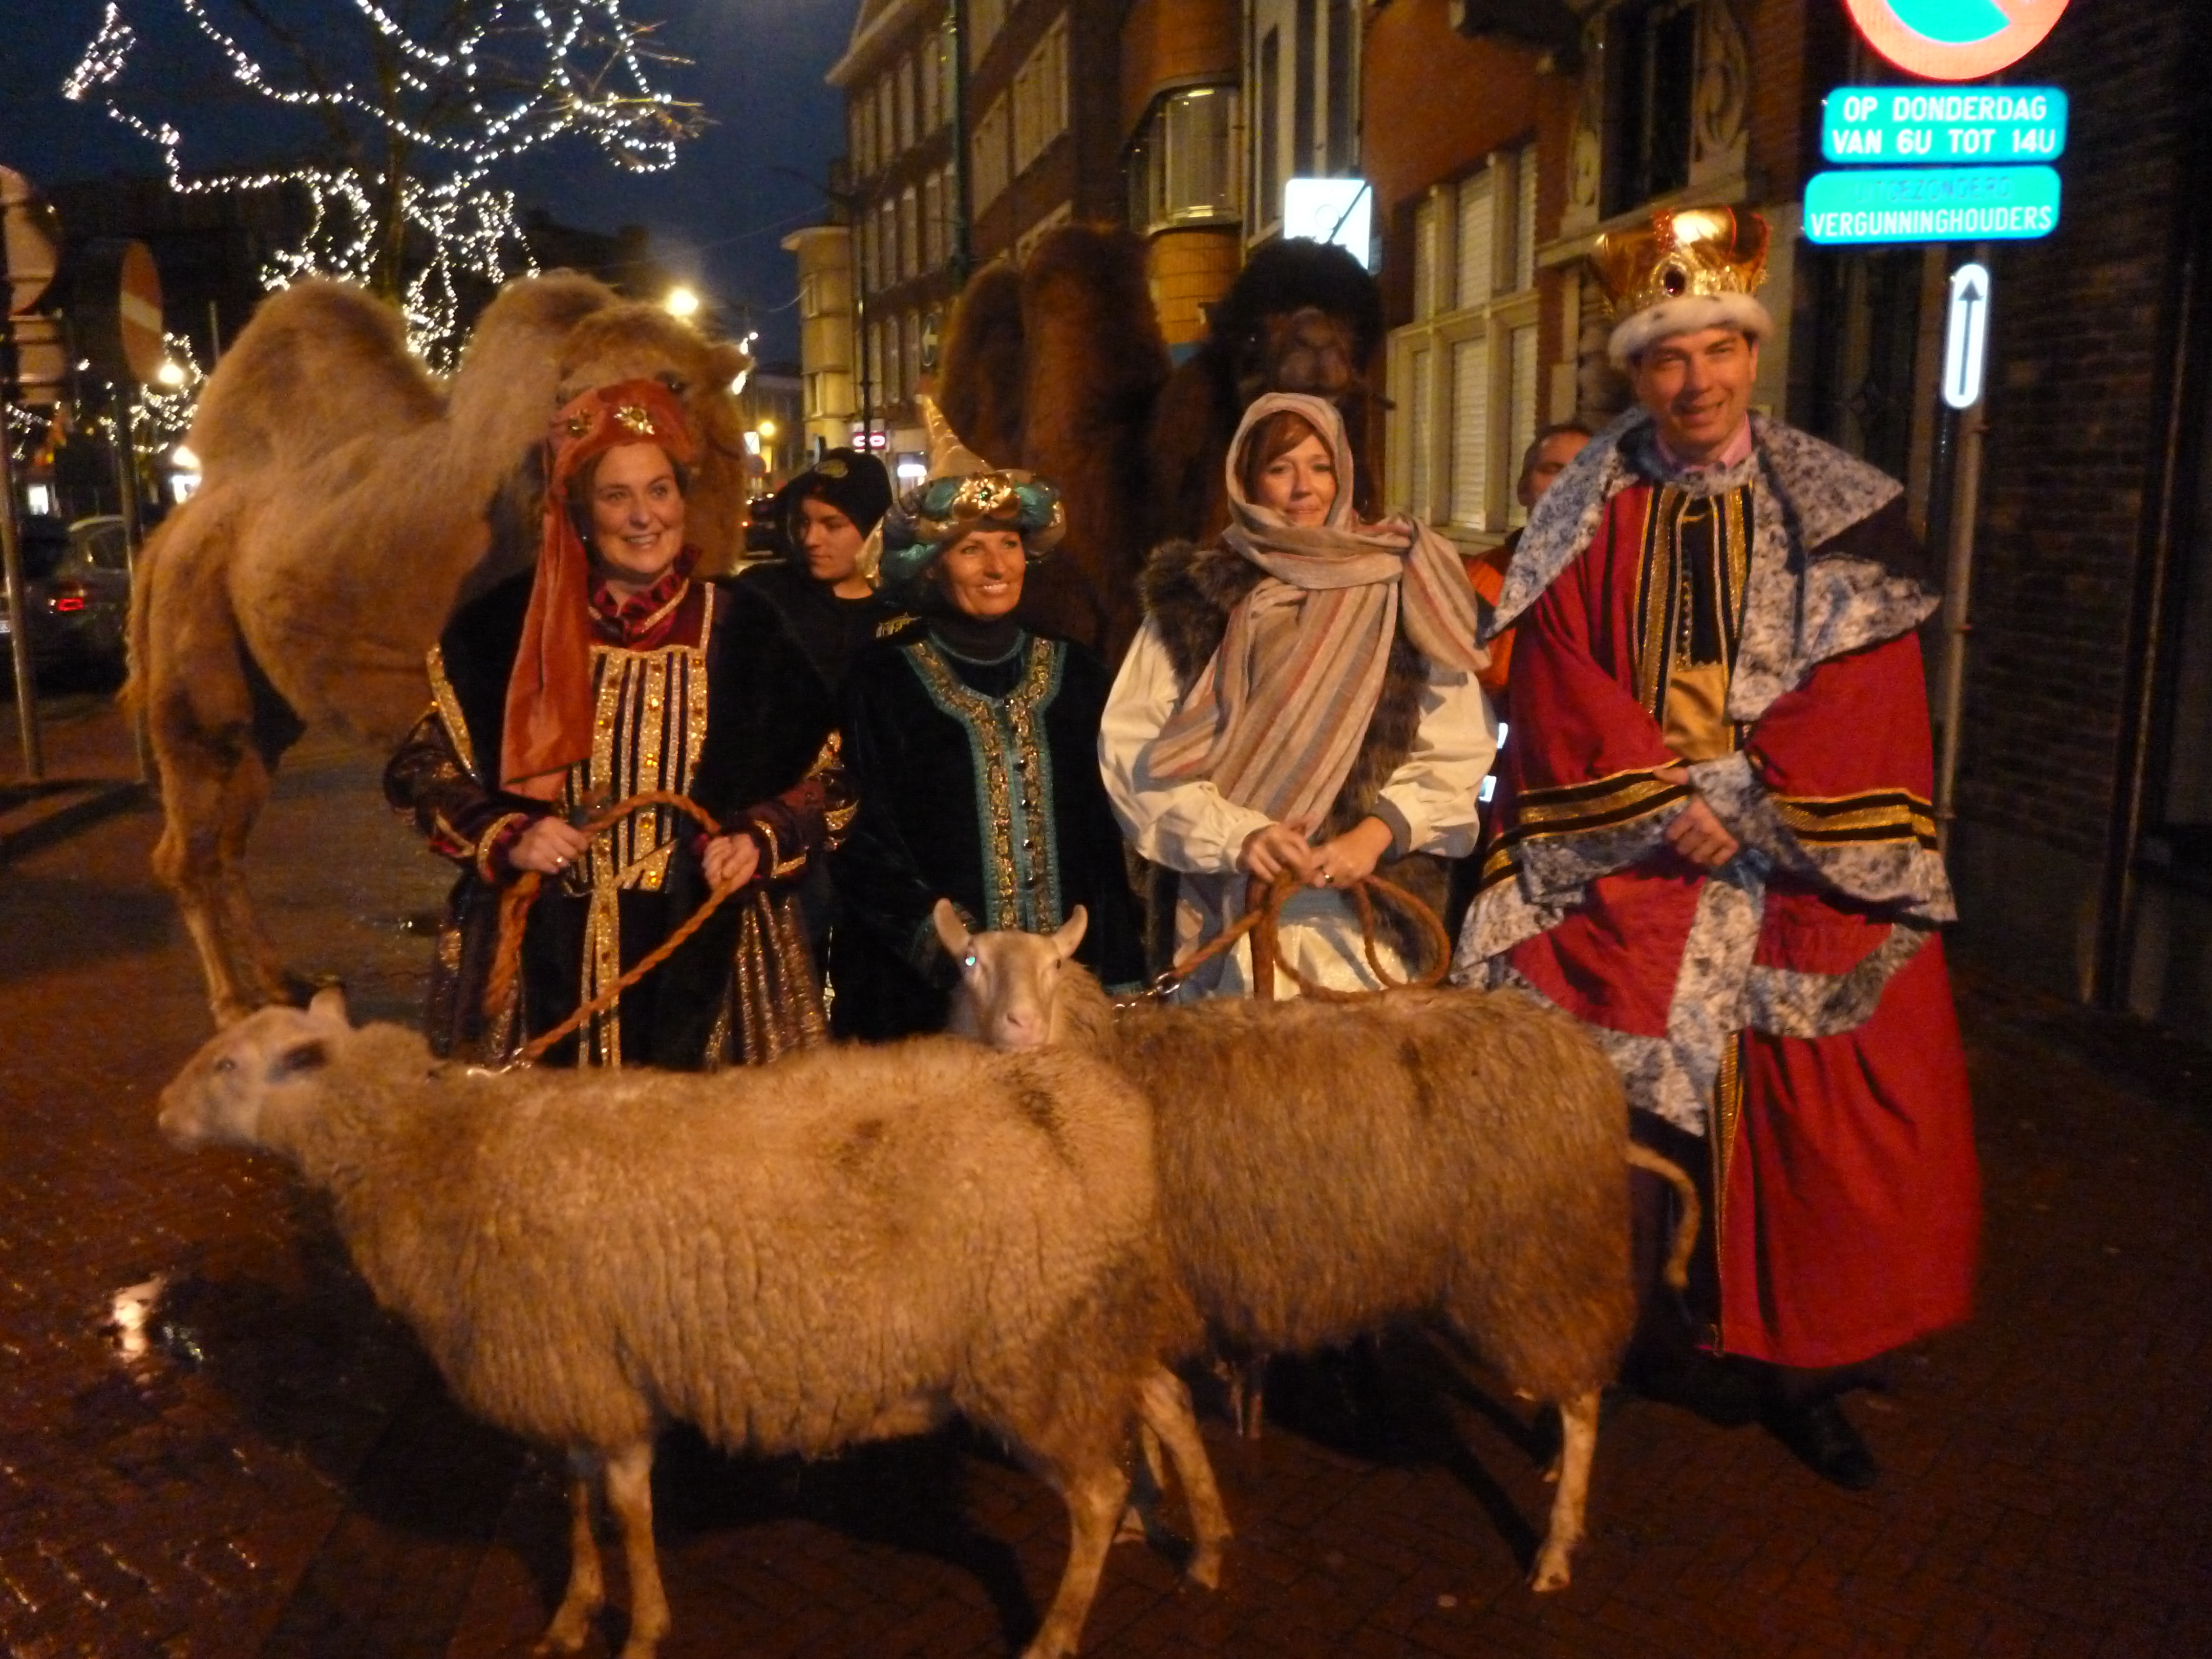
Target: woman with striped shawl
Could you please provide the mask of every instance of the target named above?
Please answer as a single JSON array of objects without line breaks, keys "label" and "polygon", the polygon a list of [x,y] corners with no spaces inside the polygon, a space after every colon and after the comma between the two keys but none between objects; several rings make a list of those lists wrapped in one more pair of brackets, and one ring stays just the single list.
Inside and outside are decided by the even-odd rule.
[{"label": "woman with striped shawl", "polygon": [[[1477,605],[1455,550],[1430,527],[1403,516],[1364,524],[1353,514],[1351,451],[1336,408],[1317,397],[1270,393],[1248,409],[1226,462],[1232,525],[1212,545],[1169,543],[1154,551],[1143,577],[1147,619],[1116,678],[1100,736],[1101,764],[1117,817],[1136,849],[1174,879],[1172,953],[1179,958],[1243,913],[1252,886],[1289,869],[1305,884],[1281,913],[1283,952],[1307,979],[1338,988],[1372,988],[1357,915],[1343,888],[1376,871],[1443,908],[1446,860],[1464,856],[1475,844],[1477,788],[1495,753],[1496,720],[1475,674],[1488,659],[1476,642]],[[1248,942],[1196,972],[1181,995],[1248,994],[1254,981]],[[1385,969],[1405,976],[1407,939],[1389,928],[1377,945]]]}]

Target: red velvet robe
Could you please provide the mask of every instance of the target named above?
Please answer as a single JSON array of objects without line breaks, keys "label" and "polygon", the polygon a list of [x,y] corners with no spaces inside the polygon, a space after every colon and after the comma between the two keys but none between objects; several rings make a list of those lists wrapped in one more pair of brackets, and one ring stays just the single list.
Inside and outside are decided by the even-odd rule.
[{"label": "red velvet robe", "polygon": [[[1713,1158],[1720,1350],[1797,1367],[1848,1364],[1960,1320],[1969,1312],[1978,1244],[1980,1199],[1963,1059],[1936,922],[1950,914],[1933,835],[1929,738],[1919,647],[1906,612],[1859,629],[1896,632],[1820,661],[1749,723],[1723,727],[1727,754],[1696,769],[1701,791],[1747,848],[1724,872],[1709,873],[1670,852],[1662,834],[1691,792],[1655,774],[1680,763],[1664,741],[1648,635],[1662,605],[1644,532],[1655,489],[1639,481],[1596,507],[1595,533],[1522,613],[1513,670],[1515,720],[1461,972],[1530,989],[1584,1021],[1623,1071],[1632,1102],[1706,1137]],[[1895,500],[1818,550],[1869,571],[1904,527]]]}]

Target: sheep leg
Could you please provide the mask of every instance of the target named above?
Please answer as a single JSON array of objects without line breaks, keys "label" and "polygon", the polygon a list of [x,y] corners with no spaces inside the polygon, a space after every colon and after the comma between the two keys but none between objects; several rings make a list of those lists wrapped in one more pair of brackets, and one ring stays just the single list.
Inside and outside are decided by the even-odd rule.
[{"label": "sheep leg", "polygon": [[1115,1535],[1115,1544],[1145,1540],[1150,1535],[1156,1521],[1159,1502],[1166,1491],[1166,1471],[1160,1439],[1147,1422],[1138,1425],[1138,1442],[1140,1459],[1133,1480],[1131,1494]]},{"label": "sheep leg", "polygon": [[1559,1402],[1562,1434],[1558,1481],[1547,1532],[1530,1578],[1531,1589],[1540,1593],[1562,1589],[1570,1583],[1570,1556],[1583,1535],[1586,1500],[1598,1426],[1601,1392],[1593,1387]]},{"label": "sheep leg", "polygon": [[[1050,1473],[1067,1506],[1070,1522],[1070,1551],[1058,1591],[1036,1637],[1024,1650],[1021,1659],[1066,1659],[1076,1653],[1080,1631],[1094,1600],[1128,1491],[1129,1479],[1109,1456],[1087,1463],[1080,1474],[1071,1477],[1057,1468]],[[626,1650],[623,1659],[635,1659]]]},{"label": "sheep leg", "polygon": [[1239,1361],[1223,1361],[1223,1373],[1227,1384],[1227,1403],[1232,1424],[1239,1437],[1255,1441],[1263,1437],[1264,1389],[1268,1358],[1265,1354]]},{"label": "sheep leg", "polygon": [[629,1634],[619,1659],[651,1659],[671,1626],[670,1613],[658,1567],[653,1539],[650,1477],[654,1448],[648,1438],[610,1454],[605,1461],[605,1484],[609,1504],[621,1526],[630,1587],[631,1613]]},{"label": "sheep leg", "polygon": [[587,1638],[591,1626],[605,1601],[605,1579],[592,1523],[593,1487],[599,1468],[596,1458],[586,1449],[578,1448],[569,1453],[571,1476],[569,1486],[571,1569],[564,1599],[536,1649],[540,1654],[579,1652]]},{"label": "sheep leg", "polygon": [[1209,1589],[1218,1588],[1224,1543],[1233,1534],[1194,1417],[1188,1393],[1182,1380],[1164,1367],[1157,1367],[1139,1386],[1139,1403],[1148,1452],[1156,1442],[1164,1445],[1182,1485],[1194,1534],[1194,1549],[1186,1573],[1192,1581]]}]

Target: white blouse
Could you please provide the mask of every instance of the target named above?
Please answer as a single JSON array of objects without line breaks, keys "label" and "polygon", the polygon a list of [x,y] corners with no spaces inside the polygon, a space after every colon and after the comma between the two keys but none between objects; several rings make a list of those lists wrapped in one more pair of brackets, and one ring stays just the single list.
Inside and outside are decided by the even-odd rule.
[{"label": "white blouse", "polygon": [[[1182,701],[1171,659],[1155,624],[1148,619],[1125,658],[1108,701],[1100,734],[1100,760],[1106,789],[1124,834],[1146,860],[1186,874],[1177,922],[1178,957],[1235,916],[1242,908],[1244,881],[1235,863],[1247,837],[1272,822],[1265,814],[1228,800],[1211,780],[1170,781],[1153,776],[1149,763],[1151,745]],[[1419,725],[1409,752],[1380,791],[1377,816],[1393,827],[1395,854],[1418,851],[1452,859],[1473,852],[1478,835],[1477,795],[1497,749],[1497,721],[1487,696],[1472,675],[1431,665],[1419,698]],[[1360,954],[1358,927],[1345,895],[1318,890],[1298,895],[1284,915],[1284,947],[1311,977],[1348,987],[1374,982]],[[1243,943],[1200,994],[1241,994],[1249,981],[1249,958]]]}]

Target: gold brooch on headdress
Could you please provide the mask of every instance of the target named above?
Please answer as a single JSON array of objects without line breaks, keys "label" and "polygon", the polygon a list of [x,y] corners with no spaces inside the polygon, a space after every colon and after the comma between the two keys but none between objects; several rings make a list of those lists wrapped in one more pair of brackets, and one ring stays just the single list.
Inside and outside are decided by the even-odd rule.
[{"label": "gold brooch on headdress", "polygon": [[617,407],[614,412],[614,420],[629,432],[639,438],[650,438],[656,435],[655,424],[650,413],[640,404],[626,404]]},{"label": "gold brooch on headdress", "polygon": [[1689,295],[1711,297],[1752,294],[1765,278],[1769,236],[1767,223],[1756,213],[1738,214],[1726,207],[1683,209],[1655,214],[1650,226],[1603,234],[1589,257],[1617,319],[1629,318],[1650,307]]}]

